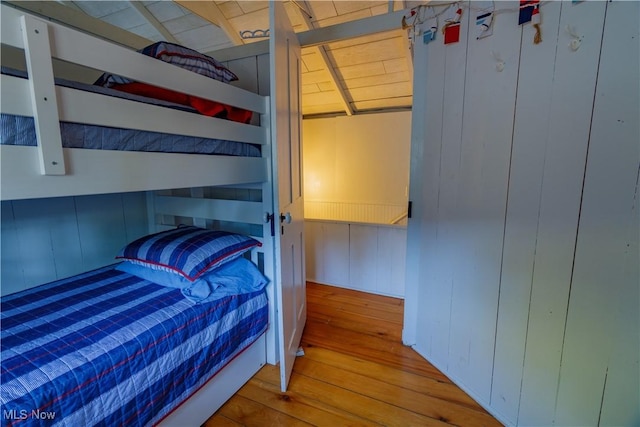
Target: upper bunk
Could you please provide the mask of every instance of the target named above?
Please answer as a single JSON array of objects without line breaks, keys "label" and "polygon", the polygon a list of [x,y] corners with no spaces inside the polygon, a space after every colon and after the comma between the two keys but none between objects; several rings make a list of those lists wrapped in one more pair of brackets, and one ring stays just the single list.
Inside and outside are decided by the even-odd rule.
[{"label": "upper bunk", "polygon": [[[4,71],[0,76],[2,127],[0,150],[0,199],[7,200],[223,185],[269,182],[267,165],[270,158],[269,98],[193,72],[64,26],[50,22],[2,4],[1,44],[24,51],[26,73]],[[138,83],[250,113],[255,120],[240,122],[203,115],[189,107],[148,99],[107,88],[64,81],[54,77],[52,62],[53,58],[89,69],[124,77]],[[221,148],[209,148],[209,142]],[[147,147],[150,151],[133,151]]]}]

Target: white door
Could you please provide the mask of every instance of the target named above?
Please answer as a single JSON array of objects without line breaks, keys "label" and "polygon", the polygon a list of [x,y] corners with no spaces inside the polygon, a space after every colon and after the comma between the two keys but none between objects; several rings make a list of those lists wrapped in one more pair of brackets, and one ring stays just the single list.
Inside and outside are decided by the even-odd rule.
[{"label": "white door", "polygon": [[305,291],[303,185],[302,180],[300,67],[301,61],[300,47],[296,36],[292,29],[282,2],[270,2],[271,114],[273,154],[275,235],[275,248],[276,256],[275,267],[279,353],[282,392],[286,390],[300,342],[306,318],[306,300]]}]

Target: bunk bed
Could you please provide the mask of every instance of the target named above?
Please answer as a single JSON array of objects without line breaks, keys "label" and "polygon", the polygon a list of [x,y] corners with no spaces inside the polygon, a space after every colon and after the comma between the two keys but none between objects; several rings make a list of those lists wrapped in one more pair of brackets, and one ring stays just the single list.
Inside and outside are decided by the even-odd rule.
[{"label": "bunk bed", "polygon": [[[4,70],[0,77],[2,118],[17,130],[16,117],[27,118],[34,141],[21,145],[6,142],[20,136],[3,134],[0,149],[0,197],[3,201],[146,191],[150,233],[147,239],[176,232],[183,219],[191,219],[197,234],[210,228],[241,227],[243,234],[253,243],[237,252],[245,253],[203,273],[215,275],[231,265],[244,262],[242,280],[249,280],[241,293],[218,295],[215,284],[209,298],[196,303],[185,294],[185,287],[168,286],[160,281],[113,265],[3,297],[3,352],[6,341],[23,322],[35,322],[36,330],[48,321],[32,317],[43,306],[64,306],[67,300],[63,296],[81,294],[100,306],[99,295],[117,294],[125,300],[128,293],[148,293],[150,307],[141,306],[141,312],[152,311],[151,317],[215,305],[227,308],[252,304],[250,309],[234,311],[257,313],[257,317],[244,317],[237,322],[242,333],[232,340],[241,343],[226,350],[224,359],[209,360],[205,353],[217,353],[210,348],[189,350],[201,354],[203,372],[195,368],[166,375],[182,388],[185,376],[193,375],[197,378],[168,399],[161,398],[170,387],[161,382],[139,396],[127,397],[118,410],[121,389],[106,393],[107,385],[93,386],[95,395],[78,386],[69,391],[58,381],[37,402],[31,394],[19,401],[15,388],[25,387],[20,372],[2,379],[3,426],[40,421],[36,418],[56,412],[56,420],[69,425],[90,424],[104,419],[106,424],[147,425],[200,425],[275,354],[273,267],[274,247],[264,212],[272,211],[270,163],[271,159],[269,99],[51,22],[1,4],[1,43],[24,51],[27,73]],[[56,79],[51,66],[52,58],[252,112],[259,124],[241,123],[203,115],[180,106],[110,93],[109,88],[89,91],[81,85]],[[67,124],[156,134],[160,134],[169,152],[158,152],[157,144],[149,151],[137,151],[139,144],[129,144],[125,147],[89,143],[90,148],[79,148],[63,134]],[[182,153],[185,138],[222,141],[232,152]],[[30,357],[51,357],[51,353],[35,356],[22,353],[35,348],[28,342],[19,342],[12,352],[3,354],[3,360],[17,357],[19,367],[32,364]],[[217,188],[260,193],[258,197],[216,197]],[[82,402],[51,406],[51,395],[77,395]],[[160,329],[192,322],[184,317],[157,320]],[[218,325],[207,316],[227,317],[231,313],[194,314],[208,324]],[[135,388],[135,378],[141,379],[168,368],[156,368],[133,377],[129,387]],[[105,401],[112,402],[108,414],[101,413]],[[93,376],[111,369],[95,366]],[[143,270],[157,272],[157,265],[146,265]],[[76,379],[86,386],[94,377]],[[123,358],[138,363],[141,359],[130,355]],[[75,316],[87,315],[87,308],[75,312]],[[101,131],[89,130],[83,140]],[[97,354],[92,357],[112,358],[112,354]],[[6,402],[13,399],[16,404],[9,409]],[[86,331],[74,331],[80,339]],[[205,332],[216,339],[218,332]],[[227,276],[210,280],[228,281]],[[102,326],[86,325],[97,331]],[[247,275],[257,265],[259,271]],[[112,286],[126,282],[128,287]],[[153,344],[136,349],[141,352]]]},{"label": "bunk bed", "polygon": [[[63,147],[59,123],[76,123],[120,129],[130,129],[167,135],[224,140],[235,143],[263,146],[268,143],[268,98],[241,89],[54,23],[47,22],[2,4],[1,40],[3,44],[24,50],[27,66],[28,79],[8,74],[1,74],[2,97],[1,106],[3,115],[34,117],[36,146],[0,145],[2,190],[0,194],[1,200],[104,193],[254,182],[267,181],[267,156],[258,157],[209,155],[68,148]],[[52,58],[125,77],[154,86],[217,102],[253,112],[260,117],[260,126],[246,124],[140,102],[139,98],[127,99],[87,91],[82,88],[55,85],[52,67]]]}]

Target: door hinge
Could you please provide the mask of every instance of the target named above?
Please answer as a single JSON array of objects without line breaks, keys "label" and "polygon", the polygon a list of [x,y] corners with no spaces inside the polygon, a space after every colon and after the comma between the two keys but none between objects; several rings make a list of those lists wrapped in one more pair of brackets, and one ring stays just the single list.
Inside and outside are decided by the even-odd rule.
[{"label": "door hinge", "polygon": [[276,216],[272,213],[265,212],[263,218],[264,222],[266,223],[270,223],[270,233],[273,238],[275,235],[275,225],[274,221]]},{"label": "door hinge", "polygon": [[407,218],[412,218],[412,201],[408,201],[408,207],[407,214]]}]

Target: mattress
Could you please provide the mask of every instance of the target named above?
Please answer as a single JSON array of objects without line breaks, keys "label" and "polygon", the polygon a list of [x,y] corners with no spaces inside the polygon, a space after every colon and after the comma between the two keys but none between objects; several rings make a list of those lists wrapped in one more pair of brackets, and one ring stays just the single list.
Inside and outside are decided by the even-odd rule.
[{"label": "mattress", "polygon": [[[66,122],[61,122],[61,134],[63,147],[72,148],[179,153],[227,155],[251,157],[261,157],[261,151],[257,145],[232,141],[167,134],[156,132],[135,130]],[[37,146],[34,118],[1,113],[0,118],[0,145]],[[108,88],[60,79],[56,79],[56,84],[67,87],[164,107],[197,113],[194,108],[132,94]],[[26,72],[2,67],[2,73],[25,79]]]},{"label": "mattress", "polygon": [[267,301],[264,289],[226,296],[196,304],[185,298],[179,289],[161,286],[107,266],[103,268],[3,297],[0,306],[2,323],[0,402],[2,406],[2,425],[47,425],[85,426],[98,425],[129,425],[140,426],[156,423],[198,389],[226,364],[258,338],[266,330],[268,316]]}]

